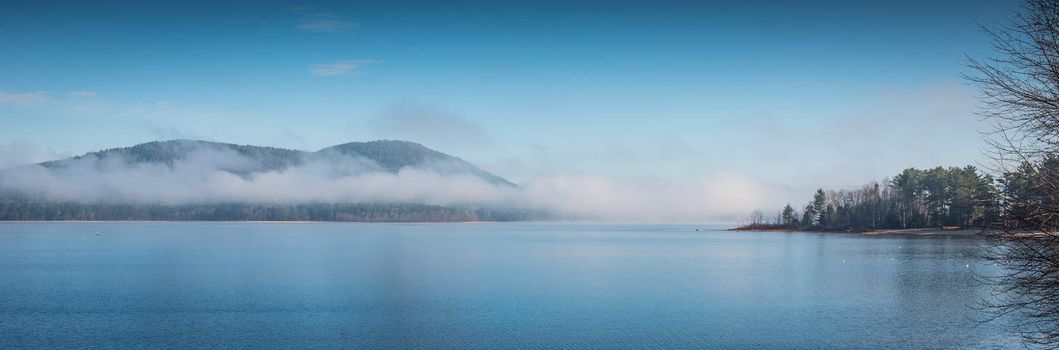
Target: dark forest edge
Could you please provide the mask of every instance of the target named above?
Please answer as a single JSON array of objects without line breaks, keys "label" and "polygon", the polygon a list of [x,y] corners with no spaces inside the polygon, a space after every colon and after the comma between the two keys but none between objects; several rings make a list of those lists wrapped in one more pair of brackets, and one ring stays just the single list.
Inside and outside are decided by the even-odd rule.
[{"label": "dark forest edge", "polygon": [[337,204],[322,203],[308,204],[262,204],[240,203],[165,205],[157,204],[136,204],[6,201],[0,203],[0,221],[321,221],[344,222],[494,222],[543,220],[552,217],[544,210],[466,206],[448,206],[401,203],[359,203]]},{"label": "dark forest edge", "polygon": [[826,232],[868,232],[890,230],[935,229],[940,231],[973,230],[984,229],[998,220],[1006,198],[1030,196],[1033,191],[1027,185],[1025,179],[1031,175],[1032,167],[1021,167],[1017,171],[1005,172],[998,178],[981,172],[974,166],[944,168],[940,167],[924,170],[909,168],[891,178],[869,183],[853,189],[831,190],[818,189],[808,203],[800,211],[789,204],[771,217],[758,209],[745,222],[732,230],[743,231],[803,231]]}]

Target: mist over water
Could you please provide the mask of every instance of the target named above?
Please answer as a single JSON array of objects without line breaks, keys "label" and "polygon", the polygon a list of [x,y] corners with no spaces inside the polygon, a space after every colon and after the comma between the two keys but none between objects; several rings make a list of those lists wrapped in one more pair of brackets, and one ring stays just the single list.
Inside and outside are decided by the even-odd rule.
[{"label": "mist over water", "polygon": [[496,206],[547,210],[566,218],[633,221],[732,221],[759,206],[764,195],[756,185],[739,177],[724,176],[680,182],[630,180],[590,175],[555,175],[537,178],[516,186],[495,182],[462,170],[456,161],[433,161],[402,167],[395,172],[386,171],[383,166],[367,158],[329,153],[306,153],[278,166],[275,160],[250,157],[226,148],[197,146],[172,161],[138,161],[127,156],[93,154],[61,161],[20,167],[0,171],[0,193],[15,194],[35,200],[84,203],[125,203],[170,205],[224,203],[304,204],[309,203],[415,203],[437,205],[463,205]]}]

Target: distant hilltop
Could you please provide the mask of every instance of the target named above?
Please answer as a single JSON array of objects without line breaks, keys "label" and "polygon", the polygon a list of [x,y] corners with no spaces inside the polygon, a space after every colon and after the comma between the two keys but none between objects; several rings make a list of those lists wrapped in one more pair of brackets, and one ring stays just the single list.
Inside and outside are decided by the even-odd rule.
[{"label": "distant hilltop", "polygon": [[179,161],[186,161],[205,152],[230,153],[241,157],[230,164],[215,164],[219,169],[241,176],[248,176],[258,172],[279,171],[305,164],[310,161],[328,161],[336,163],[356,162],[359,171],[368,172],[375,171],[395,173],[406,167],[433,171],[448,175],[463,174],[472,175],[493,184],[511,186],[515,184],[461,159],[426,147],[418,143],[398,140],[381,140],[365,142],[351,142],[328,147],[315,152],[262,146],[244,145],[196,140],[169,140],[143,143],[134,146],[108,149],[66,159],[45,162],[38,164],[50,169],[60,169],[78,162],[119,162],[127,164],[157,163],[170,166]]},{"label": "distant hilltop", "polygon": [[299,150],[192,140],[168,140],[91,152],[83,155],[0,171],[0,220],[214,220],[237,221],[249,220],[374,221],[502,221],[540,219],[549,215],[542,210],[520,204],[521,187],[459,158],[408,141],[386,140],[344,143],[312,152]]}]

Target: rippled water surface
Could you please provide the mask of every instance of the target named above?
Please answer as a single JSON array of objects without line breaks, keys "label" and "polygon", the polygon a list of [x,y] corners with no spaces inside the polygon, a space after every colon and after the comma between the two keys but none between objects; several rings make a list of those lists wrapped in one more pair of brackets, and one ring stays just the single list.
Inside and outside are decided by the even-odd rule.
[{"label": "rippled water surface", "polygon": [[977,242],[966,238],[871,237],[835,234],[695,232],[702,226],[491,223],[487,224],[187,223],[0,223],[0,348],[450,348],[632,348],[833,349],[859,348],[982,349],[1015,346],[1011,339],[991,325],[977,326],[972,305],[988,291],[974,281],[974,272],[989,269],[965,255]]}]

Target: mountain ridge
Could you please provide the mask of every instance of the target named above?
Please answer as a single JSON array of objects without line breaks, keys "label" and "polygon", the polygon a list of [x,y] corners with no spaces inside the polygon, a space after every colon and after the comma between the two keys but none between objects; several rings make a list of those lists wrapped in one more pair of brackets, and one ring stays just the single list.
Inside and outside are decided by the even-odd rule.
[{"label": "mountain ridge", "polygon": [[131,164],[159,163],[171,167],[178,161],[189,159],[198,152],[211,151],[228,153],[250,160],[250,164],[220,164],[220,169],[244,177],[257,173],[273,171],[282,171],[291,167],[304,164],[311,159],[338,162],[344,157],[361,162],[372,171],[396,173],[405,168],[410,168],[434,171],[443,175],[468,174],[496,185],[517,187],[517,185],[501,177],[479,168],[473,164],[462,159],[427,147],[415,142],[399,140],[380,140],[345,143],[331,146],[315,151],[308,151],[275,147],[184,139],[173,139],[147,142],[125,147],[116,147],[67,158],[36,163],[41,166],[50,169],[59,169],[83,160],[108,161],[116,160]]}]

